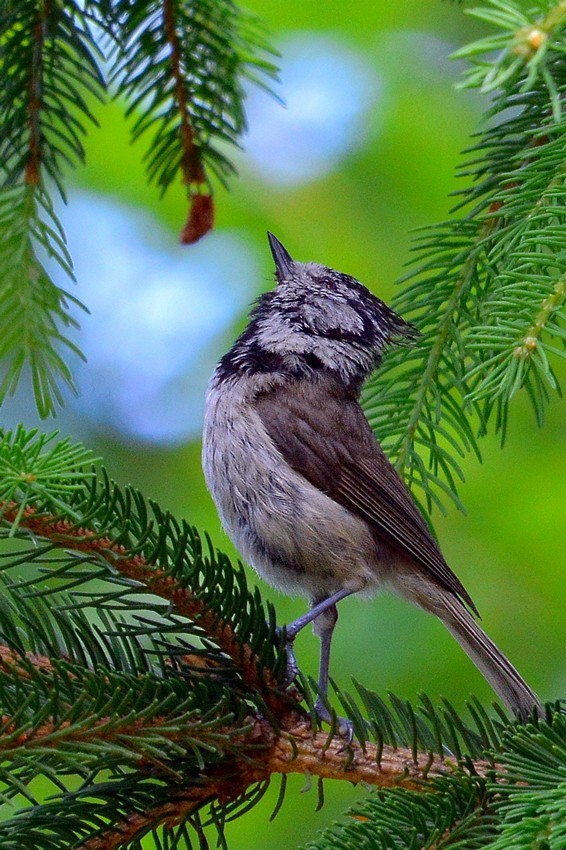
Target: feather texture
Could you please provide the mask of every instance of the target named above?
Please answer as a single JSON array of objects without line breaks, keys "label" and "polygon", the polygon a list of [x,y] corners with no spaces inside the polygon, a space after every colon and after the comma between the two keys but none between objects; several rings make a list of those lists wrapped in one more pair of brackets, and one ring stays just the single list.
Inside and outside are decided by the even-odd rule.
[{"label": "feather texture", "polygon": [[446,562],[408,490],[380,448],[356,399],[349,394],[340,383],[329,377],[308,382],[308,405],[304,397],[307,387],[300,381],[277,386],[267,393],[258,396],[255,405],[269,435],[289,465],[317,488],[366,521],[379,542],[385,541],[415,562],[431,577],[477,612],[471,597]]}]

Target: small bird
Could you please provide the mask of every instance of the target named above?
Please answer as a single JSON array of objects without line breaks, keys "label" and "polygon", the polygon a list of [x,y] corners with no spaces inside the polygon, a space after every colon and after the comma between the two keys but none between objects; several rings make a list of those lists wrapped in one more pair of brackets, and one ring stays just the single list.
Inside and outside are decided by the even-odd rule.
[{"label": "small bird", "polygon": [[202,457],[204,474],[224,528],[242,555],[268,583],[287,593],[307,596],[311,610],[286,627],[290,669],[296,673],[292,644],[298,632],[311,621],[321,641],[319,696],[315,708],[321,720],[331,720],[326,706],[331,639],[338,616],[336,604],[351,593],[373,593],[388,589],[440,618],[509,709],[523,718],[544,710],[537,696],[475,621],[476,608],[470,596],[447,563],[405,484],[387,459],[358,404],[363,382],[379,364],[388,345],[416,337],[416,330],[354,278],[314,262],[295,262],[279,240],[268,232],[278,285],[258,298],[246,329],[219,363],[211,379],[206,396]]}]

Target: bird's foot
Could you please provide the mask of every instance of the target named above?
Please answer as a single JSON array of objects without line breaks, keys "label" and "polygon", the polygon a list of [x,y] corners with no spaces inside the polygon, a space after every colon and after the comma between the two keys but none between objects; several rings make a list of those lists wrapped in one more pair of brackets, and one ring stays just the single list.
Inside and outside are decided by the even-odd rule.
[{"label": "bird's foot", "polygon": [[344,747],[348,746],[352,743],[354,735],[353,723],[349,719],[337,716],[331,712],[320,697],[315,701],[314,710],[319,720],[332,726],[336,726],[339,734],[344,740]]},{"label": "bird's foot", "polygon": [[[287,666],[285,678],[283,684],[285,688],[289,687],[297,678],[300,672],[294,649],[294,641],[297,634],[285,632],[286,638],[285,648],[287,661]],[[277,627],[277,633],[278,637],[284,631],[284,627]]]}]

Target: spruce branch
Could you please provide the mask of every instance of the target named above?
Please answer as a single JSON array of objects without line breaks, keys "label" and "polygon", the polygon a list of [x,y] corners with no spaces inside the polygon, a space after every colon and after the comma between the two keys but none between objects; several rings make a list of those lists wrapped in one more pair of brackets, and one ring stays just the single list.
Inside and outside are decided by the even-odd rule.
[{"label": "spruce branch", "polygon": [[27,160],[25,164],[25,173],[24,180],[28,185],[35,186],[40,182],[42,136],[40,128],[40,120],[42,100],[41,69],[43,53],[45,42],[45,34],[47,18],[47,6],[39,14],[34,26],[33,51],[33,59],[30,70],[29,89],[30,97],[28,106],[29,120],[29,136]]},{"label": "spruce branch", "polygon": [[52,662],[48,657],[32,652],[19,652],[0,643],[0,667],[4,672],[9,674],[16,673],[18,677],[24,678],[29,678],[33,675],[33,671],[30,667],[38,671],[46,671],[50,672],[52,668]]},{"label": "spruce branch", "polygon": [[0,292],[0,358],[6,364],[0,390],[0,405],[8,393],[14,393],[25,366],[30,368],[36,402],[40,416],[52,415],[63,400],[62,387],[74,388],[71,372],[62,352],[81,354],[65,333],[66,328],[78,326],[70,311],[70,304],[83,305],[53,281],[40,258],[42,254],[55,261],[72,280],[72,265],[61,226],[55,213],[49,187],[52,181],[65,199],[64,178],[65,169],[84,162],[83,138],[86,124],[96,122],[89,105],[90,98],[104,99],[105,84],[98,66],[98,49],[85,14],[79,4],[23,1],[5,3],[0,16],[2,103],[3,120],[0,132]]},{"label": "spruce branch", "polygon": [[[3,587],[0,597],[0,786],[5,800],[22,793],[30,805],[0,824],[0,844],[25,850],[138,847],[144,835],[152,834],[161,848],[197,839],[206,847],[205,826],[212,823],[221,836],[226,819],[242,815],[259,800],[274,777],[284,778],[293,772],[318,779],[320,792],[326,779],[362,782],[380,789],[380,811],[393,809],[401,822],[401,800],[417,813],[439,806],[434,821],[451,834],[468,836],[489,828],[500,783],[510,784],[501,757],[503,742],[508,753],[519,739],[524,751],[535,746],[553,754],[563,733],[561,713],[548,710],[549,732],[542,720],[524,725],[490,717],[478,702],[470,703],[470,724],[447,702],[438,708],[424,695],[415,706],[390,694],[388,701],[356,684],[355,696],[335,688],[336,695],[353,721],[356,738],[348,743],[338,734],[338,717],[327,732],[305,710],[316,698],[308,681],[286,688],[284,643],[276,631],[273,614],[247,588],[242,569],[211,549],[206,557],[198,534],[131,489],[114,486],[84,448],[19,428],[0,439],[0,470],[4,470],[0,534],[9,544],[0,559]],[[49,800],[35,799],[33,782],[40,776],[54,783],[57,791]],[[411,794],[391,804],[390,794]],[[555,757],[549,769],[561,765]]]},{"label": "spruce branch", "polygon": [[[211,549],[206,556],[197,532],[143,499],[136,491],[111,484],[82,447],[19,429],[0,439],[0,468],[6,471],[0,534],[9,544],[0,561],[4,578],[0,604],[0,782],[4,799],[23,793],[31,805],[0,825],[1,845],[25,850],[138,847],[144,835],[152,834],[163,848],[200,836],[204,848],[204,826],[210,822],[221,834],[224,822],[254,806],[273,778],[295,773],[317,778],[363,782],[379,789],[442,799],[442,816],[457,835],[460,808],[449,809],[450,792],[437,782],[454,782],[461,803],[467,795],[469,824],[482,814],[478,801],[493,777],[494,787],[509,782],[499,758],[504,739],[508,750],[519,734],[524,745],[548,749],[549,734],[562,736],[561,715],[548,710],[549,733],[541,720],[524,725],[490,717],[478,702],[470,703],[470,724],[447,702],[438,709],[424,695],[415,706],[391,695],[387,701],[357,684],[355,696],[335,689],[336,696],[353,721],[356,738],[348,743],[338,734],[338,717],[325,732],[306,711],[316,696],[307,680],[290,689],[285,684],[285,652],[271,612],[246,587],[242,569]],[[57,793],[47,801],[34,798],[33,781],[42,776],[55,783]]]},{"label": "spruce branch", "polygon": [[138,841],[152,830],[161,825],[165,825],[167,830],[174,828],[178,823],[187,821],[207,799],[214,800],[215,794],[213,788],[205,795],[201,793],[188,789],[173,800],[169,800],[142,813],[131,813],[123,821],[108,829],[103,834],[88,839],[77,846],[77,850],[112,850],[131,845],[133,841]]},{"label": "spruce branch", "polygon": [[166,191],[179,172],[188,190],[190,204],[189,215],[181,234],[181,241],[186,244],[197,241],[213,226],[212,185],[209,170],[224,184],[234,168],[218,143],[235,144],[246,127],[243,103],[245,96],[243,81],[247,79],[263,86],[276,74],[276,67],[265,58],[270,52],[256,20],[239,9],[229,0],[201,0],[192,4],[170,0],[144,0],[133,7],[129,0],[118,0],[113,5],[113,35],[117,48],[113,77],[117,83],[118,93],[128,100],[127,114],[138,113],[132,129],[133,141],[152,129],[154,136],[146,156],[148,177]]},{"label": "spruce branch", "polygon": [[54,283],[39,258],[39,253],[43,252],[53,259],[72,277],[71,261],[67,252],[61,227],[43,185],[24,184],[16,187],[0,189],[0,312],[0,357],[4,365],[0,388],[0,405],[8,394],[14,394],[25,368],[30,370],[36,404],[40,415],[45,417],[54,414],[56,405],[63,403],[62,390],[65,386],[74,391],[72,374],[63,352],[82,357],[79,350],[66,334],[66,329],[79,326],[70,309],[72,304],[83,310],[83,305],[67,291]]},{"label": "spruce branch", "polygon": [[[492,850],[506,850],[510,847],[528,848],[546,845],[551,850],[560,850],[566,840],[566,821],[564,807],[566,796],[565,768],[566,762],[566,741],[564,717],[554,721],[551,727],[544,727],[533,733],[525,734],[525,730],[519,729],[512,735],[504,734],[504,750],[501,768],[510,783],[498,788],[499,814],[502,820],[498,834],[492,845]],[[487,788],[493,793],[495,783],[491,778]]]},{"label": "spruce branch", "polygon": [[173,0],[164,0],[164,20],[166,37],[171,49],[171,64],[175,85],[175,97],[181,122],[180,135],[183,152],[181,163],[184,183],[191,188],[190,193],[191,204],[189,217],[183,229],[180,239],[183,244],[192,244],[212,229],[214,213],[210,191],[206,181],[201,155],[195,143],[188,105],[188,97],[181,65],[180,46],[175,26],[175,12]]},{"label": "spruce branch", "polygon": [[397,788],[384,788],[355,805],[343,820],[325,831],[319,840],[308,845],[304,850],[329,850],[340,847],[355,847],[361,850],[373,850],[377,847],[398,850],[421,848],[461,847],[471,850],[487,847],[497,850],[529,850],[543,845],[551,850],[561,850],[564,841],[565,803],[563,773],[566,762],[566,728],[564,716],[557,713],[549,725],[517,727],[503,732],[504,750],[496,769],[488,773],[486,781],[476,776],[453,775],[440,776],[433,778],[434,794]]},{"label": "spruce branch", "polygon": [[86,132],[86,124],[96,122],[88,102],[91,96],[103,101],[105,94],[105,82],[99,67],[100,52],[87,15],[78,2],[57,3],[52,0],[13,2],[9,0],[4,6],[0,19],[0,31],[2,35],[2,70],[4,117],[0,139],[0,158],[5,186],[24,185],[32,187],[46,186],[47,178],[53,180],[64,198],[64,168],[84,162],[85,152],[82,139]]},{"label": "spruce branch", "polygon": [[[566,145],[562,104],[566,88],[563,39],[566,17],[564,3],[543,3],[532,18],[507,0],[491,0],[488,6],[467,11],[498,29],[496,34],[466,47],[455,54],[473,62],[463,85],[478,88],[494,97],[488,113],[489,122],[470,151],[461,172],[470,182],[455,210],[460,216],[424,231],[416,240],[416,269],[409,274],[393,306],[422,331],[421,341],[413,350],[392,351],[369,385],[365,397],[369,418],[399,471],[424,499],[429,512],[434,504],[442,510],[447,496],[461,508],[457,487],[464,477],[458,460],[472,450],[479,457],[479,439],[492,423],[505,437],[511,400],[524,386],[532,402],[538,423],[542,422],[550,391],[561,390],[551,362],[565,353],[563,256],[566,251],[564,216]],[[500,51],[497,60],[483,58],[486,52]]]},{"label": "spruce branch", "polygon": [[[57,589],[85,584],[93,577],[106,578],[122,585],[123,592],[108,591],[109,603],[127,605],[127,592],[137,587],[170,602],[176,615],[192,622],[199,633],[206,634],[234,664],[247,686],[261,690],[269,702],[279,700],[273,691],[280,683],[283,659],[274,653],[257,651],[266,637],[273,639],[275,626],[271,612],[269,624],[257,597],[248,593],[242,568],[235,570],[225,557],[211,551],[208,558],[203,554],[200,538],[187,523],[177,524],[171,516],[152,504],[153,518],[140,494],[128,487],[124,494],[89,465],[93,457],[88,451],[65,440],[53,444],[53,435],[46,437],[19,427],[15,432],[6,432],[0,442],[0,472],[4,471],[3,486],[0,492],[0,522],[9,535],[32,534],[32,539],[43,541],[46,545],[33,547],[28,556],[33,561],[42,561],[45,575],[51,574],[59,584]],[[250,640],[243,640],[235,628],[234,601],[248,607],[248,623],[243,623],[250,633]],[[85,557],[48,561],[49,554],[60,547]],[[229,598],[217,598],[225,591]]]},{"label": "spruce branch", "polygon": [[167,570],[159,568],[131,550],[107,537],[101,537],[99,533],[83,526],[77,527],[70,521],[48,514],[38,515],[35,508],[29,504],[22,514],[16,503],[0,503],[0,512],[3,518],[12,525],[17,521],[19,528],[27,529],[34,537],[75,552],[85,553],[95,562],[102,560],[121,576],[146,588],[150,592],[172,603],[176,614],[192,621],[234,662],[246,683],[251,687],[263,690],[276,687],[277,681],[268,669],[258,670],[259,658],[250,645],[239,641],[232,625],[220,618],[215,610],[208,607],[205,600],[201,598],[189,588],[178,584]]},{"label": "spruce branch", "polygon": [[346,756],[343,742],[335,739],[329,743],[327,735],[322,733],[313,734],[310,725],[303,723],[290,729],[288,734],[278,739],[265,758],[260,760],[256,757],[254,765],[241,765],[238,777],[214,778],[205,788],[184,790],[175,798],[142,814],[130,815],[125,820],[102,835],[94,837],[79,845],[82,850],[111,850],[128,845],[160,824],[166,824],[169,829],[184,821],[204,804],[213,800],[226,801],[242,795],[249,786],[262,786],[274,775],[304,774],[322,779],[346,780],[353,783],[364,782],[369,785],[381,788],[395,787],[421,794],[427,791],[427,781],[431,784],[436,777],[448,775],[457,768],[440,758],[433,759],[423,754],[423,764],[415,763],[411,752],[403,748],[395,749],[386,746],[376,762],[376,748],[370,745],[363,750],[354,743]]},{"label": "spruce branch", "polygon": [[359,850],[373,850],[378,847],[399,850],[411,850],[418,847],[433,850],[448,847],[458,847],[473,850],[489,846],[498,833],[498,821],[495,808],[482,782],[477,782],[472,778],[455,782],[448,778],[435,780],[435,794],[426,795],[394,788],[381,790],[349,811],[347,820],[325,831],[320,839],[306,846],[304,850],[328,850],[339,847],[355,847]]},{"label": "spruce branch", "polygon": [[75,391],[68,356],[81,355],[66,331],[78,324],[71,307],[85,307],[54,281],[44,259],[55,260],[70,280],[75,281],[64,234],[54,209],[53,186],[65,202],[68,171],[85,163],[85,137],[97,123],[93,104],[106,101],[111,84],[116,82],[116,94],[126,99],[128,115],[134,114],[133,140],[152,128],[154,135],[146,156],[148,179],[157,182],[163,191],[180,175],[188,190],[191,208],[181,241],[194,242],[213,227],[212,174],[225,183],[234,170],[224,147],[237,144],[245,129],[245,80],[265,87],[276,74],[275,66],[266,59],[270,52],[257,21],[244,13],[229,0],[199,0],[194,4],[179,0],[99,0],[59,2],[52,0],[6,0],[0,10],[0,99],[3,118],[0,131],[0,358],[5,368],[0,379],[0,403],[16,389],[25,370],[31,373],[36,406],[42,417],[51,416],[64,401],[64,389]]}]

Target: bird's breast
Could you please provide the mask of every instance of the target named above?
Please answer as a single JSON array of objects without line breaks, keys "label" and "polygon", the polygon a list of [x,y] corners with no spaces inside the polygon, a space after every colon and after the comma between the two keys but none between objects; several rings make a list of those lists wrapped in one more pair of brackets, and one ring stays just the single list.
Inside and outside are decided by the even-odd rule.
[{"label": "bird's breast", "polygon": [[380,584],[379,555],[375,541],[365,523],[311,484],[299,473],[289,466],[269,436],[249,397],[238,387],[215,387],[213,382],[207,395],[203,441],[203,468],[207,484],[217,507],[224,528],[241,554],[266,581],[286,592],[304,594],[312,598],[333,593],[343,588],[355,591]]}]

